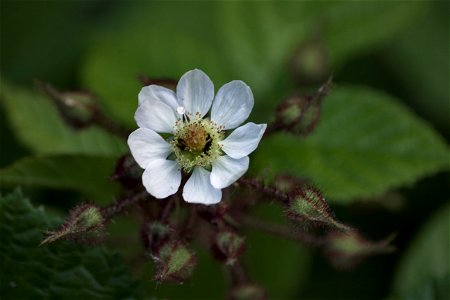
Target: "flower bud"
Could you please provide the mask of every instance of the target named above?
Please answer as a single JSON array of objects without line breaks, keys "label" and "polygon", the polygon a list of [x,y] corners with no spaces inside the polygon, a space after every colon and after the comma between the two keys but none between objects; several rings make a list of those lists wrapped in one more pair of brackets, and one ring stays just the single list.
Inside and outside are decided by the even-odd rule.
[{"label": "flower bud", "polygon": [[260,300],[267,299],[266,291],[261,287],[257,285],[251,284],[244,284],[246,285],[241,285],[236,287],[232,289],[229,295],[229,299],[234,300]]},{"label": "flower bud", "polygon": [[47,232],[49,236],[41,242],[41,245],[55,241],[59,239],[70,239],[78,241],[96,242],[100,238],[104,228],[104,218],[99,207],[92,204],[85,203],[74,208],[69,214],[64,224],[58,230]]},{"label": "flower bud", "polygon": [[179,242],[175,242],[173,243],[167,243],[160,248],[158,256],[153,258],[157,265],[157,272],[154,278],[159,282],[167,281],[181,283],[190,278],[196,263],[196,256],[183,244]]},{"label": "flower bud", "polygon": [[96,98],[91,93],[78,91],[72,92],[60,92],[50,84],[38,82],[38,85],[43,92],[48,95],[55,105],[65,122],[70,126],[76,129],[81,129],[93,125],[93,120],[98,112],[99,108]]},{"label": "flower bud", "polygon": [[284,101],[277,107],[276,114],[276,119],[273,125],[275,130],[281,130],[295,134],[304,136],[312,132],[317,127],[321,112],[321,105],[325,96],[327,95],[332,85],[331,78],[319,88],[313,96],[294,96],[290,97]]},{"label": "flower bud", "polygon": [[336,220],[329,206],[320,191],[313,187],[306,185],[292,193],[290,202],[287,204],[286,213],[289,218],[296,221],[306,222],[306,224],[319,225],[323,225],[344,231],[349,230],[349,227]]},{"label": "flower bud", "polygon": [[225,262],[228,265],[232,265],[236,262],[237,258],[241,255],[245,248],[245,238],[242,237],[233,232],[229,231],[221,231],[216,234],[213,238],[212,248],[216,257],[220,260]]},{"label": "flower bud", "polygon": [[390,244],[395,236],[392,235],[383,240],[378,242],[374,242],[367,240],[356,231],[352,230],[345,233],[341,232],[334,232],[328,235],[328,243],[325,252],[330,261],[336,268],[347,269],[355,266],[359,263],[366,257],[378,254],[390,253],[396,249]]}]

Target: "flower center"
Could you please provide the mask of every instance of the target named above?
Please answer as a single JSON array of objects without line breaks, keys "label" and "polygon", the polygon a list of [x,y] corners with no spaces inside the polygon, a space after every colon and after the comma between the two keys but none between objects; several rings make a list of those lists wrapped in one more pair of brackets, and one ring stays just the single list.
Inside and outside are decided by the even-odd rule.
[{"label": "flower center", "polygon": [[177,129],[171,144],[178,162],[185,172],[189,172],[196,166],[201,166],[209,169],[213,161],[221,155],[221,147],[219,143],[223,138],[223,134],[220,128],[209,120],[207,119],[197,119],[199,118],[188,121],[179,120],[176,125]]},{"label": "flower center", "polygon": [[208,139],[209,141],[210,139],[209,135],[206,131],[201,124],[195,123],[186,126],[185,130],[183,131],[180,137],[180,141],[184,144],[186,150],[194,153],[198,153],[202,152],[205,148]]}]

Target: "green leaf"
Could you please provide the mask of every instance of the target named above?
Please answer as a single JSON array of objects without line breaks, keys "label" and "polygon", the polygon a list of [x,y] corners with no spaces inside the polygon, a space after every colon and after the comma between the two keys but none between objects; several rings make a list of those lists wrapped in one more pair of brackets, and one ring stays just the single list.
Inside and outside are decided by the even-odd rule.
[{"label": "green leaf", "polygon": [[79,156],[62,155],[58,156],[41,156],[25,158],[16,162],[11,165],[0,170],[0,186],[4,186],[13,187],[18,185],[34,187],[62,189],[71,189],[85,194],[85,195],[94,198],[91,200],[111,200],[114,195],[118,192],[119,188],[110,178],[113,172],[115,165],[115,161],[113,158],[103,157]]},{"label": "green leaf", "polygon": [[323,191],[326,198],[332,201],[347,203],[353,200],[380,195],[387,190],[412,183],[419,178],[448,168],[448,148],[444,141],[424,122],[416,117],[407,109],[399,104],[396,99],[382,92],[366,88],[356,87],[337,87],[324,102],[323,113],[315,132],[304,139],[286,134],[276,134],[265,139],[257,150],[251,164],[253,172],[271,177],[278,173],[285,172],[297,176],[304,176],[309,178]]},{"label": "green leaf", "polygon": [[126,150],[125,142],[99,128],[93,127],[84,130],[76,131],[66,126],[55,108],[49,100],[41,94],[16,87],[2,80],[1,82],[2,88],[0,94],[0,99],[8,119],[18,137],[24,144],[37,153],[54,154],[87,154],[117,156],[124,153]]},{"label": "green leaf", "polygon": [[449,257],[450,249],[449,243],[450,239],[449,222],[450,210],[450,203],[448,203],[435,214],[422,229],[413,241],[398,266],[394,279],[392,290],[395,299],[449,299],[449,293],[450,265]]},{"label": "green leaf", "polygon": [[38,247],[43,238],[42,231],[62,221],[50,216],[41,208],[34,208],[18,189],[14,193],[0,197],[0,217],[2,221],[0,225],[0,256],[2,264],[2,272],[0,272],[0,289],[2,297],[7,299],[119,299],[142,298],[141,290],[138,284],[132,280],[118,254],[101,247],[88,247],[62,242],[50,246]]}]

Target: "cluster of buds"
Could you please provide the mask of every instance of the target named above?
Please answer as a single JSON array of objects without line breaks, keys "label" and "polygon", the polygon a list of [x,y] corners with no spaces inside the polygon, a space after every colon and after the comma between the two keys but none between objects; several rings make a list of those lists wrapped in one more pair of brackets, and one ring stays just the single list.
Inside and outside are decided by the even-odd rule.
[{"label": "cluster of buds", "polygon": [[[267,186],[257,179],[241,178],[232,186],[238,192],[225,193],[224,200],[217,204],[208,206],[184,202],[181,190],[163,200],[158,200],[143,189],[141,180],[142,170],[131,155],[125,155],[117,161],[115,172],[111,178],[123,186],[123,196],[107,207],[100,208],[92,204],[83,204],[76,207],[71,211],[64,224],[57,230],[48,232],[48,236],[41,244],[45,244],[61,239],[68,239],[78,241],[100,240],[106,223],[132,206],[139,204],[145,221],[141,228],[141,237],[147,256],[154,262],[156,272],[152,278],[158,282],[169,282],[182,283],[189,279],[193,273],[197,260],[196,254],[190,248],[190,242],[194,239],[199,239],[203,244],[207,243],[214,257],[225,266],[230,274],[231,280],[229,299],[265,299],[267,295],[264,289],[251,281],[246,273],[241,257],[246,248],[246,239],[243,233],[246,226],[322,248],[334,266],[341,268],[352,266],[366,256],[391,251],[390,240],[375,243],[365,240],[357,231],[337,220],[323,194],[306,180],[287,176],[278,176],[272,185]],[[268,126],[266,134],[281,131],[303,136],[312,132],[316,126],[320,116],[321,103],[332,86],[330,79],[312,96],[302,96],[290,97],[278,106],[274,122]],[[41,88],[55,103],[64,119],[71,127],[80,128],[95,125],[121,137],[128,137],[128,132],[107,118],[99,108],[93,97],[82,98],[72,94],[62,93],[47,84],[40,84]],[[252,206],[267,200],[278,203],[293,226],[287,227],[251,217],[248,213]],[[171,80],[152,80],[146,77],[140,77],[145,84],[156,82],[172,88],[177,84]],[[248,195],[247,201],[242,201],[242,195]],[[182,181],[187,182],[187,178],[183,176]]]}]

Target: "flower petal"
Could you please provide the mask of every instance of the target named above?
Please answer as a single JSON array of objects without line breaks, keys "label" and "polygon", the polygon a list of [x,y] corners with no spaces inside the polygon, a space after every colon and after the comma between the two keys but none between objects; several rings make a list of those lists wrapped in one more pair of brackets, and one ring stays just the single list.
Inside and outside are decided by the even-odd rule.
[{"label": "flower petal", "polygon": [[181,182],[181,172],[177,163],[177,162],[169,160],[163,159],[158,159],[150,162],[147,166],[143,174],[142,179],[144,185],[148,193],[159,199],[165,198],[177,192]]},{"label": "flower petal", "polygon": [[175,111],[179,105],[175,93],[171,90],[162,86],[154,85],[150,85],[142,88],[138,96],[139,105],[146,101],[160,101],[168,105]]},{"label": "flower petal", "polygon": [[151,129],[157,132],[166,133],[173,133],[175,124],[177,119],[174,110],[169,106],[163,102],[159,101],[144,101],[138,108],[135,114],[135,119],[139,127]]},{"label": "flower petal", "polygon": [[238,159],[234,159],[226,155],[224,155],[215,160],[212,165],[212,170],[210,179],[213,187],[220,189],[225,188],[229,186],[242,176],[248,169],[249,165],[249,158],[248,156]]},{"label": "flower petal", "polygon": [[265,124],[256,124],[250,122],[236,129],[225,139],[221,142],[222,146],[222,150],[232,158],[239,159],[248,155],[255,150],[259,143],[266,129],[267,125]]},{"label": "flower petal", "polygon": [[224,126],[224,129],[230,129],[235,128],[244,122],[248,117],[253,107],[254,103],[253,95],[251,90],[243,81],[235,80],[226,84],[220,88],[214,100],[211,111],[211,120],[219,125]]},{"label": "flower petal", "polygon": [[191,176],[184,186],[183,193],[183,197],[186,202],[193,203],[199,203],[207,205],[214,204],[220,202],[222,194],[221,190],[215,188],[211,185],[210,178],[210,172],[201,167],[195,167],[193,172]]},{"label": "flower petal", "polygon": [[183,104],[187,112],[192,114],[193,116],[198,113],[202,117],[207,113],[211,106],[214,96],[214,85],[207,75],[201,70],[196,69],[186,72],[180,79],[176,89],[178,101]]},{"label": "flower petal", "polygon": [[156,159],[166,159],[167,157],[172,151],[170,144],[165,141],[161,136],[152,130],[147,128],[138,128],[129,135],[128,140],[128,144],[132,154],[135,160],[141,168],[145,169],[150,162]]}]

